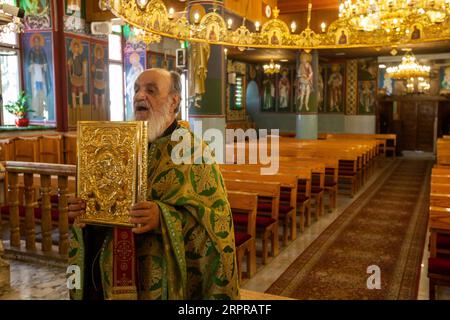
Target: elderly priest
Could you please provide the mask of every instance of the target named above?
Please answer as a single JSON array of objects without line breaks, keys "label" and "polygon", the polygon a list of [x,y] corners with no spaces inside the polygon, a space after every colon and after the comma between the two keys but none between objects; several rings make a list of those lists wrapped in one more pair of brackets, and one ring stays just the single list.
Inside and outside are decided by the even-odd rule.
[{"label": "elderly priest", "polygon": [[[161,69],[149,69],[140,74],[135,83],[134,108],[135,120],[148,121],[148,185],[147,200],[136,203],[130,209],[130,222],[136,225],[131,232],[135,248],[123,247],[116,249],[114,237],[115,228],[75,223],[73,228],[69,264],[78,266],[81,271],[80,287],[71,289],[71,299],[240,299],[232,217],[222,177],[216,164],[205,160],[199,164],[174,164],[171,157],[171,151],[178,142],[171,141],[171,135],[176,129],[181,136],[188,134],[194,140],[190,131],[177,123],[176,116],[179,110],[181,91],[180,75]],[[130,290],[130,283],[125,283],[122,291],[118,277],[121,267],[115,260],[115,256],[124,252],[130,253],[134,268],[131,273],[131,286],[135,290]],[[77,219],[85,211],[86,203],[78,197],[69,197],[69,216]]]}]

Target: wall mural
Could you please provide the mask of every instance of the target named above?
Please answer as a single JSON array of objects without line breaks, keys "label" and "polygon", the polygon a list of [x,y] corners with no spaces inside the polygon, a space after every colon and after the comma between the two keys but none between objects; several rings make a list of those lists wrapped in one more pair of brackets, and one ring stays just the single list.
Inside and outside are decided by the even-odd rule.
[{"label": "wall mural", "polygon": [[176,59],[174,55],[169,55],[161,53],[149,51],[147,51],[147,68],[162,68],[171,71],[176,71]]},{"label": "wall mural", "polygon": [[108,46],[102,43],[91,43],[91,47],[90,51],[91,55],[91,88],[92,95],[91,99],[92,103],[92,120],[109,120],[108,87]]},{"label": "wall mural", "polygon": [[324,88],[325,90],[324,83],[324,77],[325,71],[322,65],[319,65],[319,72],[317,76],[317,104],[319,113],[324,111],[324,97],[325,93]]},{"label": "wall mural", "polygon": [[22,35],[22,41],[24,64],[23,71],[24,75],[25,89],[26,93],[30,96],[30,106],[35,112],[31,114],[33,121],[55,121],[54,76],[52,32],[29,32]]},{"label": "wall mural", "polygon": [[89,75],[90,65],[89,42],[87,39],[79,38],[66,37],[66,50],[67,70],[68,74],[67,78],[69,117],[69,126],[74,126],[80,120],[91,120],[91,105],[90,96]]},{"label": "wall mural", "polygon": [[292,87],[291,70],[287,67],[283,67],[280,72],[280,74],[277,78],[278,95],[277,100],[277,107],[278,111],[283,112],[287,112],[291,111],[291,99]]},{"label": "wall mural", "polygon": [[383,69],[379,69],[378,84],[378,93],[381,95],[389,96],[393,95],[394,81],[388,74],[386,71],[386,68],[381,68]]},{"label": "wall mural", "polygon": [[304,113],[315,112],[317,111],[316,107],[314,103],[313,95],[314,87],[314,75],[312,63],[312,55],[309,53],[301,52],[299,60],[297,74],[297,84],[296,101],[297,111]]},{"label": "wall mural", "polygon": [[376,99],[377,93],[376,91],[377,87],[377,82],[378,64],[376,59],[371,58],[367,59],[358,59],[358,114],[375,114]]},{"label": "wall mural", "polygon": [[51,1],[47,0],[21,0],[20,3],[21,8],[25,10],[25,15],[24,19],[25,31],[32,30],[47,30],[52,28],[51,17]]},{"label": "wall mural", "polygon": [[65,7],[64,26],[64,30],[67,32],[82,33],[86,33],[85,12],[85,0],[65,0]]},{"label": "wall mural", "polygon": [[442,94],[446,95],[450,94],[450,66],[445,66],[447,67],[441,67],[439,71],[439,79],[440,89],[439,93]]},{"label": "wall mural", "polygon": [[276,77],[272,74],[273,75],[264,74],[264,76],[262,82],[262,106],[261,110],[264,111],[275,111],[275,107],[276,89],[275,85],[276,81]]},{"label": "wall mural", "polygon": [[372,114],[375,112],[376,100],[376,81],[358,81],[358,114]]},{"label": "wall mural", "polygon": [[146,64],[146,47],[145,43],[141,42],[133,42],[127,41],[124,51],[125,82],[125,91],[126,113],[126,120],[131,120],[133,112],[134,83],[140,73],[144,71]]},{"label": "wall mural", "polygon": [[325,106],[324,111],[327,112],[340,113],[344,112],[345,82],[345,63],[339,62],[324,65],[325,73],[325,102]]}]

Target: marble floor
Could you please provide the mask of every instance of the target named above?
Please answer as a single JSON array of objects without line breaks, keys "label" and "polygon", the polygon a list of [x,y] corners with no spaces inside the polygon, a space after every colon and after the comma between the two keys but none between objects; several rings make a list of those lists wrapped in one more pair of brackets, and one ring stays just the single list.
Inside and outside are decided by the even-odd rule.
[{"label": "marble floor", "polygon": [[[14,300],[21,299],[40,299],[59,300],[68,299],[68,292],[66,287],[65,268],[52,267],[10,260],[11,272],[11,289],[0,288],[0,299]],[[263,267],[259,266],[258,271],[252,279],[244,281],[242,285],[244,289],[260,292],[264,292],[285,270],[320,234],[324,230],[342,213],[344,209],[348,206],[382,173],[383,169],[378,170],[353,199],[343,196],[338,196],[338,207],[334,212],[326,214],[308,228],[293,242],[286,247],[281,249],[280,254],[276,257],[271,259],[267,265]],[[427,274],[428,244],[425,244],[424,251],[418,299],[423,300],[428,300],[428,281]],[[450,288],[445,288],[437,288],[437,299],[450,300]]]}]

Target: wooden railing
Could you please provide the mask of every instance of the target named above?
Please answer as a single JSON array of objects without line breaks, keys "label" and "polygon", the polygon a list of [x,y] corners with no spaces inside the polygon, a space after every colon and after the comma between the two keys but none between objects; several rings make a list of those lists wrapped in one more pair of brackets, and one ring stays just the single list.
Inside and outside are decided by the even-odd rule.
[{"label": "wooden railing", "polygon": [[[21,234],[25,236],[25,247],[27,252],[37,252],[36,229],[36,221],[40,220],[42,235],[42,244],[41,249],[44,254],[52,253],[52,235],[53,227],[57,226],[59,232],[58,253],[62,256],[67,256],[69,247],[69,227],[67,193],[75,191],[76,165],[70,165],[8,161],[3,164],[6,170],[5,183],[8,189],[5,204],[9,210],[10,234],[10,249],[21,249],[22,242]],[[51,198],[53,194],[58,195],[58,202],[52,204]],[[19,208],[26,211],[21,217]]]}]

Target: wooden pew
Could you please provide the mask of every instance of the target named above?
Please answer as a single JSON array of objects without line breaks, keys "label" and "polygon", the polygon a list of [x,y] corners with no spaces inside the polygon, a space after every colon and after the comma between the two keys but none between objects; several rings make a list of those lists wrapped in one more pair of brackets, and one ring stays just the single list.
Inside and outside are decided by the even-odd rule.
[{"label": "wooden pew", "polygon": [[338,174],[339,164],[338,160],[327,157],[321,157],[319,158],[307,155],[299,157],[295,157],[299,161],[315,161],[324,165],[325,169],[325,173],[324,186],[325,190],[329,197],[329,204],[330,210],[336,209],[336,204],[338,188]]},{"label": "wooden pew", "polygon": [[[300,159],[297,157],[279,157],[280,163],[280,168],[286,172],[293,167],[311,169],[311,195],[315,200],[315,213],[317,220],[323,213],[323,202],[325,186],[325,164],[319,160],[304,159]],[[301,182],[299,186],[300,192],[306,188],[305,182]]]},{"label": "wooden pew", "polygon": [[290,231],[290,236],[291,240],[295,240],[297,235],[296,228],[297,223],[296,214],[296,207],[297,203],[296,199],[297,195],[297,176],[293,175],[280,174],[272,175],[266,175],[262,176],[255,172],[250,172],[247,170],[241,170],[240,166],[237,164],[235,170],[230,170],[231,165],[226,169],[221,169],[222,176],[226,179],[232,179],[237,180],[241,179],[255,181],[259,181],[264,184],[267,181],[280,183],[282,189],[284,188],[289,190],[289,198],[287,202],[285,202],[280,199],[279,210],[279,220],[283,220],[283,245],[287,245]]},{"label": "wooden pew", "polygon": [[[447,248],[441,249],[439,244],[441,239],[450,239],[450,167],[436,167],[432,169],[431,183],[429,217],[430,241],[430,257],[428,262],[429,292],[430,299],[435,300],[435,285],[450,285],[450,258]],[[447,253],[447,257],[442,255]]]},{"label": "wooden pew", "polygon": [[395,158],[396,154],[396,134],[361,134],[339,133],[324,133],[319,135],[321,138],[330,139],[376,139],[379,143],[379,150],[385,157],[388,151],[392,152],[392,157]]},{"label": "wooden pew", "polygon": [[14,140],[15,145],[14,150],[15,151],[14,158],[15,161],[30,162],[39,162],[39,142],[38,137],[19,137]]},{"label": "wooden pew", "polygon": [[64,163],[63,148],[63,139],[61,135],[55,135],[45,136],[46,135],[38,137],[39,143],[39,162],[44,163],[51,163],[62,164]]},{"label": "wooden pew", "polygon": [[[305,227],[310,225],[311,221],[311,182],[312,176],[311,169],[294,167],[287,168],[283,167],[279,169],[278,173],[288,175],[296,176],[298,180],[298,185],[303,186],[303,190],[299,190],[297,186],[297,196],[296,198],[297,202],[296,206],[299,214],[299,227],[300,231],[304,231]],[[221,170],[236,170],[260,174],[262,168],[266,166],[258,164],[224,164],[220,166]],[[285,202],[290,201],[291,197],[290,191],[283,188],[282,186],[280,198]],[[264,175],[261,177],[266,177],[269,175]]]},{"label": "wooden pew", "polygon": [[14,140],[12,139],[1,139],[0,142],[0,161],[12,161],[14,158]]},{"label": "wooden pew", "polygon": [[[333,159],[338,161],[338,179],[339,183],[344,183],[349,182],[349,195],[353,196],[361,184],[358,179],[362,176],[362,167],[363,151],[345,149],[345,145],[341,143],[335,144],[336,143],[328,144],[306,142],[308,143],[290,141],[292,142],[286,142],[281,145],[280,149],[286,148],[285,154],[298,157],[302,157],[306,156],[316,158],[314,159],[325,158]],[[344,188],[340,188],[341,192]]]},{"label": "wooden pew", "polygon": [[67,133],[65,134],[64,135],[64,142],[63,146],[65,163],[68,164],[72,164],[76,165],[77,161],[77,137],[76,133]]},{"label": "wooden pew", "polygon": [[[279,224],[278,217],[278,213],[280,193],[280,183],[268,182],[262,184],[256,181],[224,179],[225,185],[227,190],[236,191],[244,191],[258,194],[258,206],[264,205],[270,208],[270,212],[258,210],[256,220],[256,228],[260,233],[263,247],[262,252],[263,265],[267,263],[268,255],[268,248],[269,240],[271,243],[271,252],[273,257],[277,256],[279,252],[278,235],[278,228]],[[248,225],[247,221],[248,217],[243,215],[237,215],[233,214],[234,225]]]},{"label": "wooden pew", "polygon": [[248,222],[244,232],[238,231],[235,226],[235,238],[237,261],[239,273],[239,281],[242,282],[242,263],[244,256],[247,256],[247,275],[249,279],[256,273],[256,246],[255,242],[256,232],[256,219],[258,198],[256,193],[241,192],[233,191],[228,191],[227,196],[231,209],[233,213],[239,212],[239,214],[248,214]]},{"label": "wooden pew", "polygon": [[437,164],[441,166],[450,166],[450,139],[443,139],[441,138],[437,140]]}]

